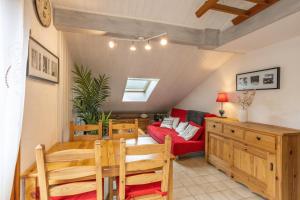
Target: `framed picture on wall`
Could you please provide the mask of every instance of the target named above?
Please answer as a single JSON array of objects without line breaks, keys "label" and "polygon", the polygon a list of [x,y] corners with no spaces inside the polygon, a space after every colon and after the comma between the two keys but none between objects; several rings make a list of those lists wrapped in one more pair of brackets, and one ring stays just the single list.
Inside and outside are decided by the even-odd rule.
[{"label": "framed picture on wall", "polygon": [[250,90],[265,90],[276,89],[280,89],[280,67],[275,67],[273,68],[256,71],[238,74],[236,76],[236,89],[237,91]]},{"label": "framed picture on wall", "polygon": [[27,76],[38,79],[45,80],[55,83],[59,83],[59,58],[36,40],[34,38],[30,37],[29,43],[28,62],[27,72]]}]

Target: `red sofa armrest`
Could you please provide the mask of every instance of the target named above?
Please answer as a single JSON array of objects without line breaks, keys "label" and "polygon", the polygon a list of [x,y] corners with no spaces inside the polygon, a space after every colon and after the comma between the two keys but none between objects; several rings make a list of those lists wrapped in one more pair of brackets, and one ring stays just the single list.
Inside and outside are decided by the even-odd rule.
[{"label": "red sofa armrest", "polygon": [[160,127],[161,123],[162,122],[153,122],[151,125],[158,127]]}]

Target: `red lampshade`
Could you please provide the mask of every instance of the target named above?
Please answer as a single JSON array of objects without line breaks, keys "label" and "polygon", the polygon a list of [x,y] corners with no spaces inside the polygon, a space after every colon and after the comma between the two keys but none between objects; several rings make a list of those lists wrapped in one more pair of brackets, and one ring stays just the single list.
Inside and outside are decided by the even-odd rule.
[{"label": "red lampshade", "polygon": [[218,93],[218,95],[216,101],[217,102],[228,102],[228,97],[227,93],[223,92],[222,92]]}]

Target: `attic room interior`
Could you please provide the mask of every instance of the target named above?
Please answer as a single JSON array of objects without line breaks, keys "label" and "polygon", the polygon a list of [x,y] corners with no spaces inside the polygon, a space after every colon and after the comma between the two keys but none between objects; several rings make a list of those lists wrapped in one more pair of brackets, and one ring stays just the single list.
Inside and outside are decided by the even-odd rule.
[{"label": "attic room interior", "polygon": [[299,104],[300,66],[300,0],[68,0],[0,0],[0,81],[1,129],[0,152],[0,200],[9,200],[210,200],[300,200],[300,108]]}]

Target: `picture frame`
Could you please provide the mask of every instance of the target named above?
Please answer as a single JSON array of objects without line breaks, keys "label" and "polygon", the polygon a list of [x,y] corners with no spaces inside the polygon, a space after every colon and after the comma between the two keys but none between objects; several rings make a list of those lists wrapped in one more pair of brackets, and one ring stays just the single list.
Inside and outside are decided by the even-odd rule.
[{"label": "picture frame", "polygon": [[275,67],[273,68],[265,69],[261,70],[243,73],[237,74],[236,77],[236,91],[253,90],[263,90],[280,89],[280,67]]},{"label": "picture frame", "polygon": [[55,54],[50,51],[44,46],[37,41],[37,40],[30,36],[29,41],[28,59],[27,68],[27,76],[33,78],[37,79],[44,80],[54,83],[59,83],[59,73],[60,69],[59,63],[59,59]]}]

